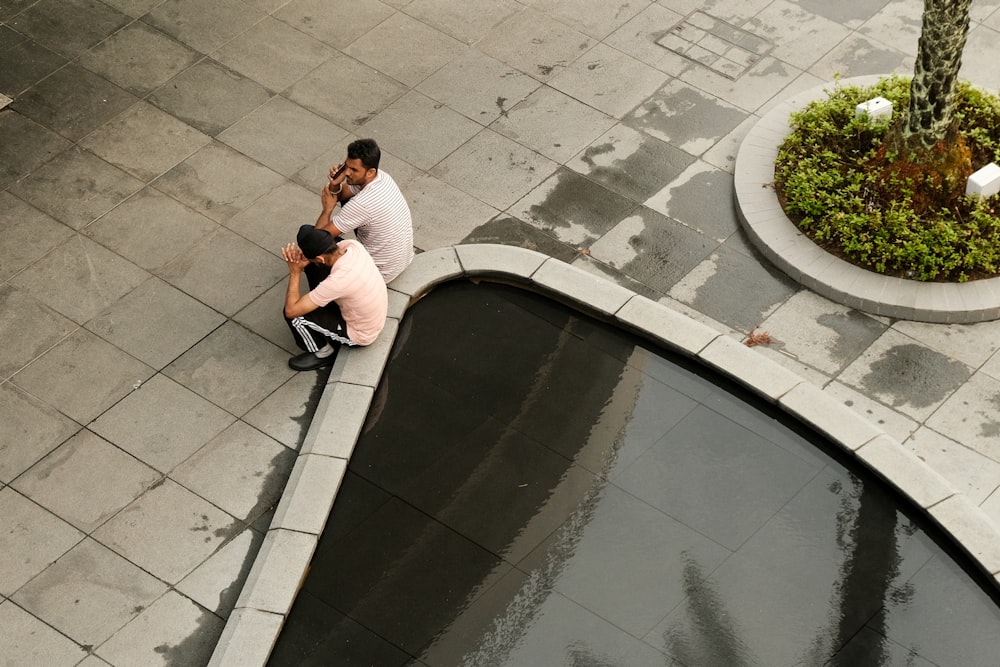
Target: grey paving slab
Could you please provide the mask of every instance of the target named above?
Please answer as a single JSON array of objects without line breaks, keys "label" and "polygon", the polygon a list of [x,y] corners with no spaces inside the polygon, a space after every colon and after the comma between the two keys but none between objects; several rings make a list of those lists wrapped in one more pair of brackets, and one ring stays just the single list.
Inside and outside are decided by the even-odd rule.
[{"label": "grey paving slab", "polygon": [[8,483],[80,429],[80,425],[74,422],[43,401],[19,389],[7,381],[0,385],[0,411],[5,416],[0,428],[0,483]]},{"label": "grey paving slab", "polygon": [[137,97],[97,75],[77,65],[70,63],[26,91],[9,107],[71,140],[78,140],[138,101]]},{"label": "grey paving slab", "polygon": [[209,0],[168,0],[153,7],[143,20],[201,53],[210,53],[246,30],[264,17],[263,12],[235,0],[221,0],[217,2]]},{"label": "grey paving slab", "polygon": [[831,81],[836,74],[842,77],[882,74],[897,72],[901,74],[912,74],[914,60],[913,56],[873,39],[862,36],[855,33],[845,39],[807,70],[824,81]]},{"label": "grey paving slab", "polygon": [[552,78],[549,83],[552,87],[609,115],[619,119],[624,117],[661,86],[663,79],[662,72],[614,48],[599,43]]},{"label": "grey paving slab", "polygon": [[624,123],[670,144],[692,155],[702,155],[749,116],[746,112],[677,79],[672,79],[653,93],[649,95],[630,113],[624,118]]},{"label": "grey paving slab", "polygon": [[[77,329],[12,379],[15,385],[37,396],[43,396],[65,414],[79,423],[87,424],[140,385],[155,373],[153,369],[85,330]],[[60,378],[57,383],[52,378]]]},{"label": "grey paving slab", "polygon": [[241,416],[269,395],[294,373],[287,366],[287,354],[277,346],[229,321],[190,349],[164,369],[164,374],[236,416]]},{"label": "grey paving slab", "polygon": [[[457,244],[477,228],[495,217],[500,211],[486,203],[430,174],[424,174],[413,180],[407,188],[408,200],[413,218],[414,240],[415,247],[427,250]],[[464,211],[461,217],[454,215],[459,210]]]},{"label": "grey paving slab", "polygon": [[592,39],[553,18],[529,8],[515,14],[496,27],[477,43],[477,49],[539,80],[547,80],[581,56],[595,44]]},{"label": "grey paving slab", "polygon": [[81,645],[98,646],[132,617],[137,607],[146,607],[168,590],[165,584],[92,539],[87,538],[17,592],[12,598],[20,607]]},{"label": "grey paving slab", "polygon": [[86,535],[9,487],[5,487],[0,490],[3,530],[0,534],[0,545],[5,555],[4,561],[0,568],[0,595],[9,596],[83,539]]},{"label": "grey paving slab", "polygon": [[480,131],[432,169],[431,174],[499,210],[504,210],[522,197],[525,192],[534,188],[555,171],[559,165],[551,160],[489,129]]},{"label": "grey paving slab", "polygon": [[3,139],[0,145],[0,184],[5,188],[54,156],[69,147],[69,141],[55,132],[24,116],[7,107],[0,114],[0,135]]},{"label": "grey paving slab", "polygon": [[768,333],[786,351],[802,362],[814,367],[830,376],[835,376],[852,362],[886,330],[886,326],[869,316],[832,302],[810,291],[804,290],[795,294],[761,323],[760,329]]},{"label": "grey paving slab", "polygon": [[295,174],[307,164],[335,145],[347,135],[346,131],[327,120],[280,96],[275,96],[243,117],[218,135],[219,140],[287,177]]},{"label": "grey paving slab", "polygon": [[43,258],[14,277],[10,283],[23,289],[36,298],[67,317],[81,324],[89,320],[146,280],[149,275],[146,271],[81,235],[74,235]]},{"label": "grey paving slab", "polygon": [[90,425],[94,431],[127,452],[164,473],[169,472],[229,426],[233,421],[233,417],[220,408],[164,375],[157,374]]},{"label": "grey paving slab", "polygon": [[84,325],[87,329],[153,368],[161,369],[225,321],[222,315],[157,278],[152,277]]},{"label": "grey paving slab", "polygon": [[[214,58],[224,65],[276,92],[284,91],[318,66],[335,56],[336,50],[319,40],[310,38],[289,24],[271,17],[265,17],[246,31],[234,38],[212,54]],[[267,44],[268,48],[261,48],[261,44]]]},{"label": "grey paving slab", "polygon": [[0,280],[6,280],[37,260],[53,248],[66,241],[72,234],[71,230],[29,203],[5,191],[0,193],[0,228],[3,232],[0,236]]},{"label": "grey paving slab", "polygon": [[692,161],[669,185],[664,186],[644,201],[646,206],[684,224],[689,227],[720,243],[733,236],[739,229],[738,219],[727,198],[733,186],[733,176],[728,172],[717,168],[703,161]]},{"label": "grey paving slab", "polygon": [[[468,50],[453,59],[419,84],[415,89],[431,98],[443,103],[474,121],[487,125],[503,115],[540,86],[539,82],[511,67],[477,50]],[[431,0],[421,3],[412,3],[408,10],[420,12],[423,7],[433,2],[440,5],[442,0]],[[472,7],[477,3],[463,3],[457,6],[451,3],[444,3],[457,12],[462,8]]]},{"label": "grey paving slab", "polygon": [[380,2],[366,3],[350,8],[354,11],[336,11],[333,7],[343,10],[348,8],[349,4],[344,2],[338,2],[331,7],[331,3],[323,0],[294,0],[277,9],[275,17],[329,45],[341,49],[347,46],[356,39],[358,35],[364,34],[394,14],[392,7]]},{"label": "grey paving slab", "polygon": [[94,538],[153,575],[174,585],[221,546],[234,528],[235,519],[171,480],[167,479],[141,496],[93,533]]},{"label": "grey paving slab", "polygon": [[227,228],[280,257],[280,248],[293,240],[298,225],[314,223],[321,210],[319,195],[316,190],[310,190],[290,182],[284,182],[258,199],[245,209],[223,223]]},{"label": "grey paving slab", "polygon": [[146,664],[162,661],[183,664],[206,664],[223,629],[223,620],[175,591],[168,591],[96,650],[97,654],[111,664]]},{"label": "grey paving slab", "polygon": [[[590,246],[590,256],[615,268],[638,280],[661,293],[666,293],[717,247],[715,241],[687,226],[670,219],[651,209],[644,206],[636,210]],[[670,252],[663,252],[662,248],[670,248]]]},{"label": "grey paving slab", "polygon": [[137,96],[145,96],[198,61],[202,56],[198,52],[175,40],[145,23],[138,21],[130,24],[82,54],[79,60],[80,64]]},{"label": "grey paving slab", "polygon": [[32,297],[24,291],[8,285],[0,285],[0,303],[6,316],[0,319],[0,332],[7,343],[0,351],[0,373],[4,378],[8,378],[31,361],[44,353],[66,336],[76,329],[76,325],[71,321]]},{"label": "grey paving slab", "polygon": [[46,456],[14,481],[13,488],[88,534],[92,532],[120,510],[163,478],[161,474],[87,430],[83,430]]},{"label": "grey paving slab", "polygon": [[169,474],[172,479],[243,522],[251,522],[276,503],[281,496],[284,480],[288,478],[295,458],[294,452],[263,433],[241,421],[237,421],[213,438]]},{"label": "grey paving slab", "polygon": [[270,92],[259,84],[209,59],[203,59],[171,80],[170,84],[154,91],[148,98],[153,104],[202,132],[214,137],[271,98]]},{"label": "grey paving slab", "polygon": [[890,330],[881,336],[856,360],[847,367],[840,376],[839,380],[918,420],[926,419],[956,390],[972,376],[972,370],[962,363],[924,346],[897,332]]},{"label": "grey paving slab", "polygon": [[155,271],[180,254],[189,250],[216,229],[217,225],[210,219],[154,189],[146,187],[87,227],[83,233],[100,244],[148,271]]},{"label": "grey paving slab", "polygon": [[[721,246],[673,286],[668,295],[691,306],[695,310],[704,313],[737,330],[747,332],[765,320],[782,303],[799,290],[790,279],[771,267],[728,247]],[[732,289],[732,284],[741,284],[747,289],[739,293]]]},{"label": "grey paving slab", "polygon": [[637,207],[634,201],[594,183],[575,171],[562,167],[551,176],[508,209],[509,213],[553,236],[565,244],[585,248],[605,234]]},{"label": "grey paving slab", "polygon": [[2,642],[5,659],[14,664],[75,664],[86,656],[85,650],[71,640],[8,600],[3,600],[0,604],[0,623],[5,629],[4,638]]},{"label": "grey paving slab", "polygon": [[264,536],[250,529],[243,531],[223,546],[177,584],[175,589],[224,619],[228,619],[238,597],[243,584]]},{"label": "grey paving slab", "polygon": [[[364,131],[374,138],[389,151],[418,168],[428,170],[474,136],[482,128],[479,124],[415,91],[409,91],[365,123]],[[418,134],[411,131],[414,126],[422,128]]]},{"label": "grey paving slab", "polygon": [[10,191],[73,229],[80,229],[116,206],[143,186],[142,182],[85,150],[75,148],[61,153],[43,167],[17,183]]},{"label": "grey paving slab", "polygon": [[54,0],[46,0],[29,7],[19,15],[17,23],[20,30],[48,47],[69,57],[77,56],[83,50],[99,42],[126,24],[128,17],[106,5],[96,5],[80,0],[71,0],[67,2],[58,2]]},{"label": "grey paving slab", "polygon": [[928,427],[924,426],[914,432],[902,445],[945,478],[975,504],[980,505],[1000,486],[1000,463],[961,443],[944,436]]},{"label": "grey paving slab", "polygon": [[465,46],[454,38],[418,20],[397,12],[343,49],[345,53],[409,86],[415,86],[445,64],[465,51]]},{"label": "grey paving slab", "polygon": [[5,61],[5,69],[0,75],[0,90],[7,91],[0,100],[0,108],[6,107],[13,101],[11,96],[18,95],[45,76],[66,64],[68,59],[46,48],[35,41],[22,36],[11,29],[5,29],[4,34],[4,42],[8,47],[4,49]]},{"label": "grey paving slab", "polygon": [[974,373],[925,421],[928,426],[995,461],[1000,460],[1000,421],[996,409],[997,402],[1000,398],[1000,381],[983,373]]},{"label": "grey paving slab", "polygon": [[227,229],[217,228],[193,247],[156,271],[157,275],[165,281],[228,316],[233,315],[273,286],[287,274],[287,267],[271,252],[263,249]]},{"label": "grey paving slab", "polygon": [[514,105],[492,123],[491,128],[557,162],[564,163],[592,142],[615,124],[614,118],[548,86],[542,86]]},{"label": "grey paving slab", "polygon": [[[386,75],[344,55],[337,55],[311,72],[285,92],[289,99],[340,126],[351,131],[355,131],[407,91],[405,86]],[[346,89],[353,91],[350,95],[344,95],[339,92]],[[324,4],[323,13],[328,13],[328,8]]]},{"label": "grey paving slab", "polygon": [[397,4],[409,15],[441,31],[466,44],[472,44],[488,33],[497,24],[518,12],[521,8],[515,0],[473,0],[458,4],[442,0],[405,0]]},{"label": "grey paving slab", "polygon": [[256,334],[271,342],[292,354],[297,354],[301,352],[281,314],[283,310],[285,295],[288,287],[282,282],[278,282],[270,289],[265,292],[233,316],[232,319]]},{"label": "grey paving slab", "polygon": [[659,140],[620,124],[603,134],[566,164],[570,167],[611,190],[636,201],[643,201],[661,189],[664,182],[671,181],[695,160],[690,155]]},{"label": "grey paving slab", "polygon": [[682,22],[685,16],[697,7],[680,6],[674,1],[671,8],[659,3],[651,3],[620,27],[605,38],[603,42],[640,60],[671,76],[675,76],[686,69],[694,66],[694,62],[673,51],[662,47],[657,42],[669,29]]}]

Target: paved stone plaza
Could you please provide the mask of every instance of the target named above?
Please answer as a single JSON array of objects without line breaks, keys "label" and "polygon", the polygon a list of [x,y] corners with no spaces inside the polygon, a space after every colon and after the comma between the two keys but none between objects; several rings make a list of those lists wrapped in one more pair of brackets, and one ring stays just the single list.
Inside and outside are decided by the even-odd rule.
[{"label": "paved stone plaza", "polygon": [[[897,1],[671,0],[608,3],[595,0],[332,0],[9,0],[0,3],[0,192],[0,517],[0,655],[16,665],[206,664],[261,545],[323,389],[324,373],[292,373],[285,363],[295,347],[279,315],[287,271],[278,251],[300,224],[315,221],[325,173],[355,137],[376,137],[384,151],[383,166],[400,184],[413,210],[417,249],[430,252],[456,244],[499,243],[536,250],[648,297],[737,342],[758,326],[777,341],[754,352],[792,371],[898,440],[996,521],[1000,521],[1000,322],[952,326],[893,320],[847,309],[799,287],[753,251],[738,223],[732,200],[734,160],[741,140],[760,117],[786,97],[840,77],[912,71],[922,3]],[[993,92],[1000,86],[1000,0],[974,0],[962,75]]]}]

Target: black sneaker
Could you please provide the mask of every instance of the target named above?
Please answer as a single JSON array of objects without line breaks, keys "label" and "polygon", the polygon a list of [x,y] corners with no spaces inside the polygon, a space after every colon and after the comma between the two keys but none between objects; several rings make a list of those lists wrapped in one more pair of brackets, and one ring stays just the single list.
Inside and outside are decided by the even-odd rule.
[{"label": "black sneaker", "polygon": [[312,352],[306,352],[292,357],[288,360],[288,364],[291,369],[298,371],[305,371],[316,370],[333,364],[337,356],[336,350],[327,357],[319,358]]}]

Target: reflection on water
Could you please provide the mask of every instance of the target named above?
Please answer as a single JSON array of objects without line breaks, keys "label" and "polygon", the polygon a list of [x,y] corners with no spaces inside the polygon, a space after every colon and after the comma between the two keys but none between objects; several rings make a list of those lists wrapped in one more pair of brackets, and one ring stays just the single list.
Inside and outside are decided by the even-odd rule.
[{"label": "reflection on water", "polygon": [[409,311],[369,417],[308,575],[272,656],[271,665],[849,665],[995,665],[1000,612],[995,600],[941,548],[917,514],[865,472],[851,469],[816,439],[710,375],[644,345],[636,339],[540,297],[508,287],[461,283],[441,287]]}]

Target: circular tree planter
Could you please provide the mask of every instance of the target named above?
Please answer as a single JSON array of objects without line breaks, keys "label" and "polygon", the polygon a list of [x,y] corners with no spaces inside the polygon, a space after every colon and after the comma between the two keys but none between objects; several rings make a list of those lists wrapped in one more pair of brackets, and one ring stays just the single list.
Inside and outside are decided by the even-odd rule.
[{"label": "circular tree planter", "polygon": [[[868,313],[902,319],[939,323],[976,323],[1000,318],[1000,277],[963,283],[921,282],[882,275],[851,264],[825,251],[804,234],[784,213],[773,186],[775,162],[779,146],[790,133],[789,115],[815,100],[825,98],[833,84],[827,84],[796,94],[771,110],[755,124],[741,144],[736,158],[734,180],[734,198],[738,216],[752,243],[773,263],[797,282],[831,300]],[[841,84],[863,87],[875,84],[880,76],[846,78]]]}]

